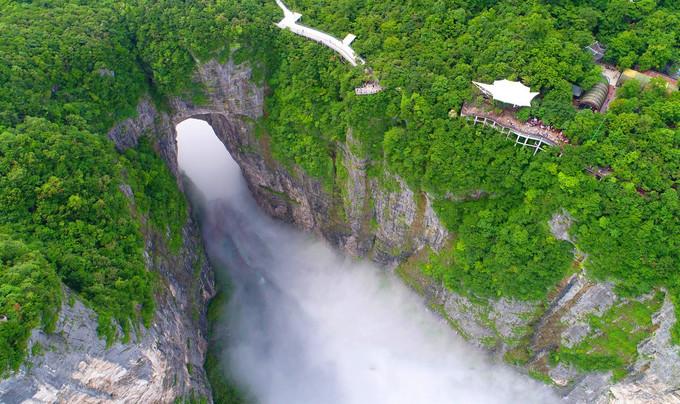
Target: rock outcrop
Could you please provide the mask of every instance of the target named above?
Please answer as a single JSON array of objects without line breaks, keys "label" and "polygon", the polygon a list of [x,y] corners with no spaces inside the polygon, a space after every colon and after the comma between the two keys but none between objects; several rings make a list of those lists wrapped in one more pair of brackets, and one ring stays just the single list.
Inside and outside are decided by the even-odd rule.
[{"label": "rock outcrop", "polygon": [[184,244],[178,254],[170,254],[158,235],[147,233],[145,255],[148,268],[160,275],[162,285],[156,299],[157,311],[151,326],[134,332],[130,343],[116,342],[109,347],[97,334],[97,316],[93,311],[82,304],[72,292],[66,290],[66,298],[61,310],[55,332],[48,334],[35,329],[29,341],[29,358],[21,370],[0,382],[0,403],[171,403],[177,397],[210,397],[210,388],[202,367],[207,345],[205,334],[205,306],[214,293],[213,274],[203,251],[200,233],[191,219],[184,228]]},{"label": "rock outcrop", "polygon": [[567,402],[582,403],[638,403],[642,404],[663,403],[680,403],[680,347],[673,345],[671,341],[671,330],[676,320],[673,303],[666,297],[660,310],[653,316],[652,320],[655,330],[651,336],[638,345],[639,358],[632,366],[629,375],[621,381],[613,382],[611,372],[588,374],[572,388],[565,397]]}]

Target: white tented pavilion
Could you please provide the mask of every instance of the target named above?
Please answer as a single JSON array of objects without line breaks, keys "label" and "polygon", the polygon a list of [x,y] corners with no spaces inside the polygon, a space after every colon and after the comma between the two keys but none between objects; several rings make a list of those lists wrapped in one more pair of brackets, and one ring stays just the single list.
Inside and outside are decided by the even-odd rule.
[{"label": "white tented pavilion", "polygon": [[499,101],[516,106],[530,106],[533,98],[540,93],[536,92],[531,92],[529,87],[526,86],[519,82],[504,79],[502,80],[497,80],[492,84],[481,83],[473,81],[474,84],[485,94]]}]

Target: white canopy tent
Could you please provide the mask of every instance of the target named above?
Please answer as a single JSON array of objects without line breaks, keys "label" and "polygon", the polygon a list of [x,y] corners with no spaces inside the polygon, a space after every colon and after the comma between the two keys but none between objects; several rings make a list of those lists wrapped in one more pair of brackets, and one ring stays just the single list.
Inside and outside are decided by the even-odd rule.
[{"label": "white canopy tent", "polygon": [[526,86],[519,82],[511,81],[504,79],[502,80],[497,80],[492,84],[486,84],[473,81],[474,84],[484,93],[492,97],[496,100],[516,106],[530,106],[533,98],[540,93],[536,92],[531,92],[529,87]]}]

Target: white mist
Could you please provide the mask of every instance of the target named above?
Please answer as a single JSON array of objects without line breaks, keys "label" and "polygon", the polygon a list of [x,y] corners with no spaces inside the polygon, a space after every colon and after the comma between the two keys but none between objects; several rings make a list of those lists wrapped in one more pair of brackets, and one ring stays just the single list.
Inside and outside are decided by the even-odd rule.
[{"label": "white mist", "polygon": [[207,197],[203,230],[211,260],[227,267],[233,286],[232,300],[224,309],[223,321],[227,322],[229,348],[224,354],[224,362],[230,364],[230,372],[261,404],[296,404],[545,403],[558,401],[548,388],[502,365],[491,361],[456,335],[447,324],[427,309],[422,299],[404,286],[393,276],[369,263],[343,258],[324,243],[267,217],[259,211],[247,190],[238,167],[207,123],[189,119],[178,126],[179,165]]}]

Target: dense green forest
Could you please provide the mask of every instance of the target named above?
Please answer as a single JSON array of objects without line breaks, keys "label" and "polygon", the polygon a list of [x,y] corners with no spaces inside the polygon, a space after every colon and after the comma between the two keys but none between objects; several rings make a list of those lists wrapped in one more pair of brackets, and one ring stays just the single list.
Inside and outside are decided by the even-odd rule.
[{"label": "dense green forest", "polygon": [[[284,164],[295,164],[322,181],[329,192],[335,192],[337,142],[344,141],[349,127],[357,143],[355,152],[370,159],[370,174],[384,182],[386,170],[399,175],[415,190],[429,193],[442,220],[455,236],[451,245],[423,266],[423,271],[451,288],[473,296],[539,300],[574,267],[572,246],[551,236],[546,221],[557,212],[567,211],[575,220],[571,233],[577,248],[589,255],[584,265],[591,277],[613,281],[621,294],[638,295],[662,286],[680,303],[680,206],[677,183],[680,176],[680,93],[667,94],[657,81],[645,88],[633,81],[622,87],[606,115],[573,108],[571,84],[588,89],[603,78],[584,47],[597,39],[608,47],[604,60],[621,68],[661,69],[680,61],[680,3],[670,0],[560,0],[556,1],[484,0],[340,1],[290,0],[287,6],[303,14],[302,22],[343,38],[348,31],[359,36],[353,44],[373,72],[350,66],[331,50],[274,26],[282,15],[272,0],[15,1],[0,0],[0,234],[0,313],[10,320],[0,324],[0,371],[19,366],[31,327],[52,327],[63,283],[100,314],[100,332],[110,340],[124,336],[153,317],[154,276],[144,267],[141,213],[149,216],[152,226],[164,234],[170,229],[169,245],[178,249],[187,208],[171,176],[148,142],[120,155],[105,136],[114,123],[133,114],[139,98],[148,93],[161,109],[170,94],[202,101],[202,88],[191,79],[196,64],[211,58],[250,62],[258,79],[269,87],[263,126],[274,156]],[[563,129],[574,145],[533,155],[496,135],[449,116],[476,95],[469,81],[491,81],[502,78],[519,80],[542,94],[531,107],[520,111],[521,118],[535,117]],[[353,88],[375,77],[386,90],[372,97],[355,97]],[[609,167],[612,174],[598,180],[585,170],[589,167]],[[119,188],[128,183],[135,192],[136,210]]]},{"label": "dense green forest", "polygon": [[21,242],[13,239],[4,234],[0,234],[0,263],[2,270],[0,274],[0,308],[2,312],[0,332],[0,369],[15,368],[20,364],[23,358],[23,350],[32,328],[40,326],[49,331],[54,327],[61,298],[61,291],[59,285],[59,280],[53,268],[40,253]]},{"label": "dense green forest", "polygon": [[[126,13],[113,2],[102,2],[99,6],[83,5],[78,2],[10,2],[2,1],[0,18],[0,233],[4,233],[1,265],[0,314],[10,321],[0,323],[0,373],[21,363],[30,329],[41,325],[48,330],[54,326],[64,283],[99,314],[99,332],[110,342],[117,338],[129,339],[130,332],[141,324],[149,325],[154,313],[154,276],[146,268],[143,258],[142,215],[149,217],[151,225],[162,234],[170,233],[168,245],[176,251],[181,245],[181,228],[186,220],[186,205],[172,175],[147,142],[123,155],[117,153],[105,134],[116,121],[134,114],[136,104],[143,93],[151,91],[144,65],[140,63]],[[129,184],[134,192],[134,208],[119,187]]]}]

